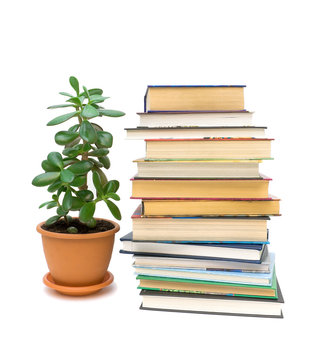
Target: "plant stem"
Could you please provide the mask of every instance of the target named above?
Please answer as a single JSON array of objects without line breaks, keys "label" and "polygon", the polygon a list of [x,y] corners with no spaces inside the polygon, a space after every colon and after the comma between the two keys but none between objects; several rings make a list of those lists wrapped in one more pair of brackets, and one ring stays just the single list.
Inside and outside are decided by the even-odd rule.
[{"label": "plant stem", "polygon": [[[88,152],[84,152],[81,156],[81,160],[88,160]],[[83,186],[79,187],[79,190],[86,190],[88,189],[87,180],[87,175],[86,178],[86,182]],[[79,114],[78,117],[80,126],[83,120]],[[85,145],[87,143],[84,139],[83,141],[83,145]],[[82,107],[81,108],[82,110]]]}]

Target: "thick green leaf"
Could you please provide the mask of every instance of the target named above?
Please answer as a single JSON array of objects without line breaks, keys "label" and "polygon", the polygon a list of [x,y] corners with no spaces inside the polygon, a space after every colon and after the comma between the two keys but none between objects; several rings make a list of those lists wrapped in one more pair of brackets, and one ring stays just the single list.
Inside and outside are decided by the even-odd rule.
[{"label": "thick green leaf", "polygon": [[78,176],[71,182],[71,186],[79,187],[83,186],[86,182],[87,179],[86,176]]},{"label": "thick green leaf", "polygon": [[110,161],[108,157],[106,156],[102,156],[104,157],[101,157],[98,159],[103,165],[105,169],[109,169],[110,167]]},{"label": "thick green leaf", "polygon": [[70,104],[60,104],[58,105],[53,105],[48,107],[47,109],[53,109],[60,108],[71,107],[74,105]]},{"label": "thick green leaf", "polygon": [[81,199],[77,197],[72,197],[72,203],[71,210],[74,211],[80,210],[80,208],[84,205],[84,201]]},{"label": "thick green leaf", "polygon": [[79,135],[78,133],[67,131],[61,131],[55,134],[55,142],[60,145],[64,145],[69,143],[76,139]]},{"label": "thick green leaf", "polygon": [[79,83],[77,78],[73,76],[72,75],[69,79],[70,84],[75,91],[76,91],[77,95],[79,95]]},{"label": "thick green leaf", "polygon": [[59,172],[46,172],[35,177],[32,181],[32,185],[39,187],[45,186],[50,184],[52,183],[59,178],[60,174]]},{"label": "thick green leaf", "polygon": [[91,218],[86,224],[89,228],[93,228],[96,227],[96,220],[93,218]]},{"label": "thick green leaf", "polygon": [[51,164],[50,163],[48,160],[43,160],[45,161],[42,161],[41,165],[44,171],[45,170],[47,172],[59,171],[59,168],[58,167]]},{"label": "thick green leaf", "polygon": [[69,211],[71,209],[72,205],[72,194],[70,189],[67,189],[67,190],[63,199],[62,206],[65,211]]},{"label": "thick green leaf", "polygon": [[81,101],[79,97],[72,97],[67,100],[65,101],[68,102],[72,103],[79,107],[82,105]]},{"label": "thick green leaf", "polygon": [[71,226],[67,228],[67,232],[71,234],[77,234],[78,233],[78,229],[76,227],[72,226]]},{"label": "thick green leaf", "polygon": [[48,191],[52,193],[59,189],[62,185],[62,181],[58,180],[54,181],[47,189]]},{"label": "thick green leaf", "polygon": [[72,97],[74,96],[66,92],[60,92],[58,93],[64,96]]},{"label": "thick green leaf", "polygon": [[81,96],[78,96],[80,100],[81,104],[83,104],[83,103],[86,98],[87,97],[83,95],[79,95]]},{"label": "thick green leaf", "polygon": [[100,175],[95,171],[94,170],[92,175],[93,183],[97,191],[100,196],[103,194],[103,187],[101,181]]},{"label": "thick green leaf", "polygon": [[92,202],[88,202],[90,203],[87,203],[80,209],[79,218],[81,222],[86,223],[92,219],[95,211],[95,204]]},{"label": "thick green leaf", "polygon": [[67,144],[65,144],[65,149],[67,148],[71,148],[76,146],[79,145],[79,144],[81,140],[80,136],[79,135],[76,139],[71,142]]},{"label": "thick green leaf", "polygon": [[66,192],[67,188],[65,186],[61,186],[58,190],[57,193],[58,198],[62,192]]},{"label": "thick green leaf", "polygon": [[62,206],[60,206],[56,209],[58,210],[56,211],[59,216],[63,216],[67,214],[69,212],[64,210]]},{"label": "thick green leaf", "polygon": [[121,220],[121,214],[119,209],[114,203],[109,200],[107,200],[105,201],[108,207],[112,214],[117,220]]},{"label": "thick green leaf", "polygon": [[62,155],[60,153],[56,152],[50,152],[47,158],[48,162],[54,166],[59,167],[57,168],[61,169],[63,168],[63,164]]},{"label": "thick green leaf", "polygon": [[73,220],[73,218],[69,215],[67,214],[65,217],[65,218],[67,221],[67,223],[71,223]]},{"label": "thick green leaf", "polygon": [[79,129],[80,125],[81,124],[78,124],[74,125],[67,130],[70,132],[75,132]]},{"label": "thick green leaf", "polygon": [[78,159],[74,158],[67,158],[63,159],[64,168],[65,167],[69,165],[73,164],[79,161]]},{"label": "thick green leaf", "polygon": [[116,193],[119,188],[119,182],[116,180],[112,180],[108,182],[105,186],[103,190],[104,194],[112,193]]},{"label": "thick green leaf", "polygon": [[66,183],[70,183],[74,180],[75,176],[75,174],[71,171],[68,169],[63,169],[61,172],[60,177],[62,181]]},{"label": "thick green leaf", "polygon": [[60,218],[60,216],[56,215],[54,216],[49,218],[45,223],[47,225],[51,225],[57,222]]},{"label": "thick green leaf", "polygon": [[98,94],[94,95],[90,95],[90,104],[100,103],[106,101],[104,100],[108,99],[108,97],[104,97],[100,95],[96,95]]},{"label": "thick green leaf", "polygon": [[[103,90],[101,89],[97,89],[98,88],[94,89],[90,89],[88,90],[89,96],[94,95],[101,95],[103,94]],[[85,91],[84,91],[80,93],[79,96],[83,96],[87,97],[87,95]],[[83,88],[84,89],[85,89],[84,85]]]},{"label": "thick green leaf", "polygon": [[97,133],[89,121],[85,120],[81,122],[81,124],[79,133],[81,138],[89,143],[95,143],[97,139]]},{"label": "thick green leaf", "polygon": [[47,209],[49,209],[53,208],[57,206],[57,203],[58,202],[55,201],[51,202],[51,203],[47,205]]},{"label": "thick green leaf", "polygon": [[103,109],[99,109],[98,111],[100,115],[101,116],[118,117],[124,116],[125,114],[124,112],[115,110]]},{"label": "thick green leaf", "polygon": [[93,162],[94,165],[100,168],[101,167],[103,167],[102,163],[101,163],[96,160],[92,158],[89,158],[89,161]]},{"label": "thick green leaf", "polygon": [[80,154],[81,154],[81,150],[83,146],[84,145],[80,144],[72,147],[66,148],[62,151],[63,155],[64,155],[70,158],[74,158]]},{"label": "thick green leaf", "polygon": [[107,198],[111,198],[117,201],[121,200],[120,199],[119,195],[118,195],[115,193],[107,193],[106,196]]},{"label": "thick green leaf", "polygon": [[54,203],[56,201],[47,201],[43,203],[39,206],[39,209],[42,208],[47,205],[51,203]]},{"label": "thick green leaf", "polygon": [[76,150],[72,148],[67,148],[69,149],[65,149],[62,151],[63,155],[68,156],[70,158],[75,158],[80,154],[80,150]]},{"label": "thick green leaf", "polygon": [[86,144],[83,144],[82,150],[83,152],[87,152],[92,149],[91,145],[88,143],[84,143]]},{"label": "thick green leaf", "polygon": [[98,131],[97,133],[98,137],[97,142],[100,146],[105,146],[103,147],[110,148],[112,146],[113,142],[113,137],[111,133],[104,131]]},{"label": "thick green leaf", "polygon": [[91,105],[90,104],[86,104],[83,108],[82,113],[81,111],[81,116],[85,118],[93,118],[99,115],[99,111],[96,109]]},{"label": "thick green leaf", "polygon": [[99,148],[101,149],[97,149],[90,152],[89,153],[88,155],[91,156],[102,157],[108,154],[109,152],[109,150],[104,148]]},{"label": "thick green leaf", "polygon": [[103,131],[103,128],[97,124],[95,123],[91,123],[95,130],[98,131]]},{"label": "thick green leaf", "polygon": [[99,174],[101,182],[102,187],[104,187],[107,183],[108,181],[105,174],[104,174],[102,170],[97,167],[95,167],[94,170]]},{"label": "thick green leaf", "polygon": [[77,111],[62,115],[61,115],[53,119],[46,124],[49,126],[57,125],[66,121],[77,115],[81,111]]},{"label": "thick green leaf", "polygon": [[82,160],[70,166],[68,169],[74,173],[74,174],[79,175],[83,175],[85,174],[92,169],[93,165],[93,163],[89,161],[85,160]]},{"label": "thick green leaf", "polygon": [[90,95],[88,90],[84,85],[83,87],[84,93],[82,94],[88,98],[89,101],[90,99]]},{"label": "thick green leaf", "polygon": [[89,201],[93,200],[94,196],[92,192],[93,191],[87,190],[81,190],[77,192],[78,197],[82,199],[84,201]]},{"label": "thick green leaf", "polygon": [[103,94],[103,90],[98,88],[92,88],[94,89],[89,89],[88,91],[90,96],[93,95],[101,95]]}]

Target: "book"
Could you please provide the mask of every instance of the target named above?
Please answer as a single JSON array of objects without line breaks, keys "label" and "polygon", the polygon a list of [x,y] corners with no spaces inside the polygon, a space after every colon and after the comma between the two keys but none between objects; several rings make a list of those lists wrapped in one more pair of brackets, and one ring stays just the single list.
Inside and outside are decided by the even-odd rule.
[{"label": "book", "polygon": [[160,160],[138,159],[133,161],[137,164],[138,172],[138,177],[153,178],[260,178],[259,169],[259,163],[263,162],[260,160],[197,160]]},{"label": "book", "polygon": [[140,118],[139,126],[151,127],[174,126],[247,126],[251,126],[253,113],[248,111],[235,111],[231,112],[225,111],[198,111],[196,112],[187,111],[183,112],[153,112],[137,113]]},{"label": "book", "polygon": [[177,85],[173,86],[163,85],[149,85],[144,98],[144,112],[155,111],[210,111],[227,110],[231,111],[240,110],[244,110],[244,85]]},{"label": "book", "polygon": [[215,138],[225,137],[240,138],[265,138],[265,131],[266,127],[258,127],[252,126],[238,127],[208,127],[198,126],[196,127],[158,127],[150,128],[146,127],[128,128],[125,129],[127,133],[127,139],[141,140],[148,139],[172,139]]},{"label": "book", "polygon": [[195,138],[197,139],[146,139],[146,159],[160,159],[164,160],[173,159],[199,159],[214,160],[223,159],[232,160],[230,159],[255,160],[270,159],[271,155],[271,141],[274,139],[242,138],[217,138],[201,139]]},{"label": "book", "polygon": [[202,280],[175,278],[167,278],[148,275],[137,275],[136,279],[139,280],[138,289],[174,292],[182,292],[204,294],[214,294],[232,296],[252,297],[277,298],[277,279],[275,269],[272,276],[272,281],[270,285],[244,284],[240,283],[221,282]]},{"label": "book", "polygon": [[213,216],[232,215],[260,215],[258,216],[267,215],[269,216],[274,215],[280,215],[279,210],[279,199],[273,197],[269,200],[264,200],[260,199],[256,200],[243,200],[239,199],[231,200],[202,200],[168,199],[164,200],[144,199],[142,202],[142,215],[147,216],[208,216],[215,215]]},{"label": "book", "polygon": [[[271,218],[264,216],[233,216],[185,217],[166,217],[162,216],[156,217],[146,217],[142,216],[142,210],[140,205],[132,216],[133,229],[133,240],[138,241],[150,241],[201,242],[206,242],[223,243],[221,242],[266,243],[268,240],[268,232],[267,221]],[[132,233],[128,233],[125,237],[129,240],[132,235]]]},{"label": "book", "polygon": [[206,243],[202,244],[194,243],[193,244],[187,243],[170,243],[164,242],[136,241],[138,242],[122,239],[123,251],[124,252],[135,254],[155,254],[178,255],[214,259],[218,259],[242,261],[261,262],[263,253],[266,248],[266,244],[252,244],[230,243],[226,244],[222,243]]},{"label": "book", "polygon": [[213,314],[224,315],[252,316],[261,317],[283,318],[282,310],[283,298],[279,285],[277,285],[277,298],[261,298],[246,297],[226,296],[210,294],[203,294],[176,292],[172,292],[149,290],[141,290],[142,302],[141,309],[152,310],[175,311],[184,312]]},{"label": "book", "polygon": [[207,260],[177,257],[168,257],[153,255],[149,256],[139,255],[134,255],[133,258],[134,260],[133,265],[139,266],[162,267],[170,268],[175,269],[184,269],[211,270],[238,272],[242,272],[269,273],[271,265],[270,263],[271,259],[267,251],[264,255],[261,263],[253,263],[233,261]]},{"label": "book", "polygon": [[268,190],[270,178],[263,176],[260,178],[245,178],[239,179],[235,178],[219,179],[202,179],[198,178],[194,179],[183,179],[179,178],[175,179],[161,178],[143,178],[135,177],[131,179],[132,183],[132,198],[139,198],[143,199],[147,198],[160,199],[178,198],[203,199],[240,199],[244,200],[265,199],[270,200]]},{"label": "book", "polygon": [[271,253],[270,269],[269,273],[244,272],[232,271],[228,271],[195,269],[158,267],[133,265],[136,275],[141,275],[159,277],[165,278],[176,278],[194,280],[202,280],[214,282],[220,282],[256,285],[271,286],[274,272],[274,254]]}]

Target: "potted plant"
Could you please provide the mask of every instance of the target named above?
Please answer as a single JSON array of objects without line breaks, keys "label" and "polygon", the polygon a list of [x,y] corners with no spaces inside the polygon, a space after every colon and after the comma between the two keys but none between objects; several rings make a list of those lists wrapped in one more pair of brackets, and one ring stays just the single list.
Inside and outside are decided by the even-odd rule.
[{"label": "potted plant", "polygon": [[[49,109],[73,107],[73,111],[57,117],[48,122],[48,126],[59,125],[73,118],[77,122],[66,130],[57,132],[54,138],[56,143],[65,147],[61,152],[50,152],[41,165],[44,172],[34,178],[32,184],[39,187],[48,186],[47,190],[51,195],[51,199],[41,204],[38,208],[56,209],[56,214],[37,226],[37,231],[41,233],[45,256],[50,272],[44,278],[45,284],[63,293],[74,295],[88,294],[98,290],[111,283],[113,279],[112,274],[107,271],[113,248],[115,234],[119,229],[119,225],[113,221],[94,217],[96,207],[99,202],[105,203],[112,214],[117,220],[121,219],[120,211],[112,200],[119,201],[119,197],[116,193],[119,187],[119,182],[115,180],[108,181],[102,169],[109,169],[110,165],[108,154],[113,142],[113,136],[99,125],[93,122],[96,117],[118,117],[126,115],[120,111],[105,109],[101,104],[109,98],[102,96],[103,91],[97,88],[87,89],[84,85],[81,90],[78,81],[73,75],[69,80],[71,86],[75,92],[75,95],[64,92],[59,93],[67,98],[64,104],[50,106]],[[87,187],[91,179],[95,189],[94,193]],[[69,212],[78,212],[78,217],[70,217]]]}]

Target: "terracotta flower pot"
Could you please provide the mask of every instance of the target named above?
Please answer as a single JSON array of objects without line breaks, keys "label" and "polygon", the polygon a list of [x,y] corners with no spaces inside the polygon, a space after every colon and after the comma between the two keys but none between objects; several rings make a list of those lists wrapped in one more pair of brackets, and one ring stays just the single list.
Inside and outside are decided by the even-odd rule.
[{"label": "terracotta flower pot", "polygon": [[115,233],[120,229],[119,225],[113,221],[104,219],[114,225],[113,229],[103,232],[84,234],[70,234],[50,232],[42,229],[43,222],[37,226],[37,230],[42,236],[43,247],[48,267],[52,277],[56,284],[61,285],[75,287],[79,287],[95,285],[102,282],[106,274],[111,258],[114,242]]}]

